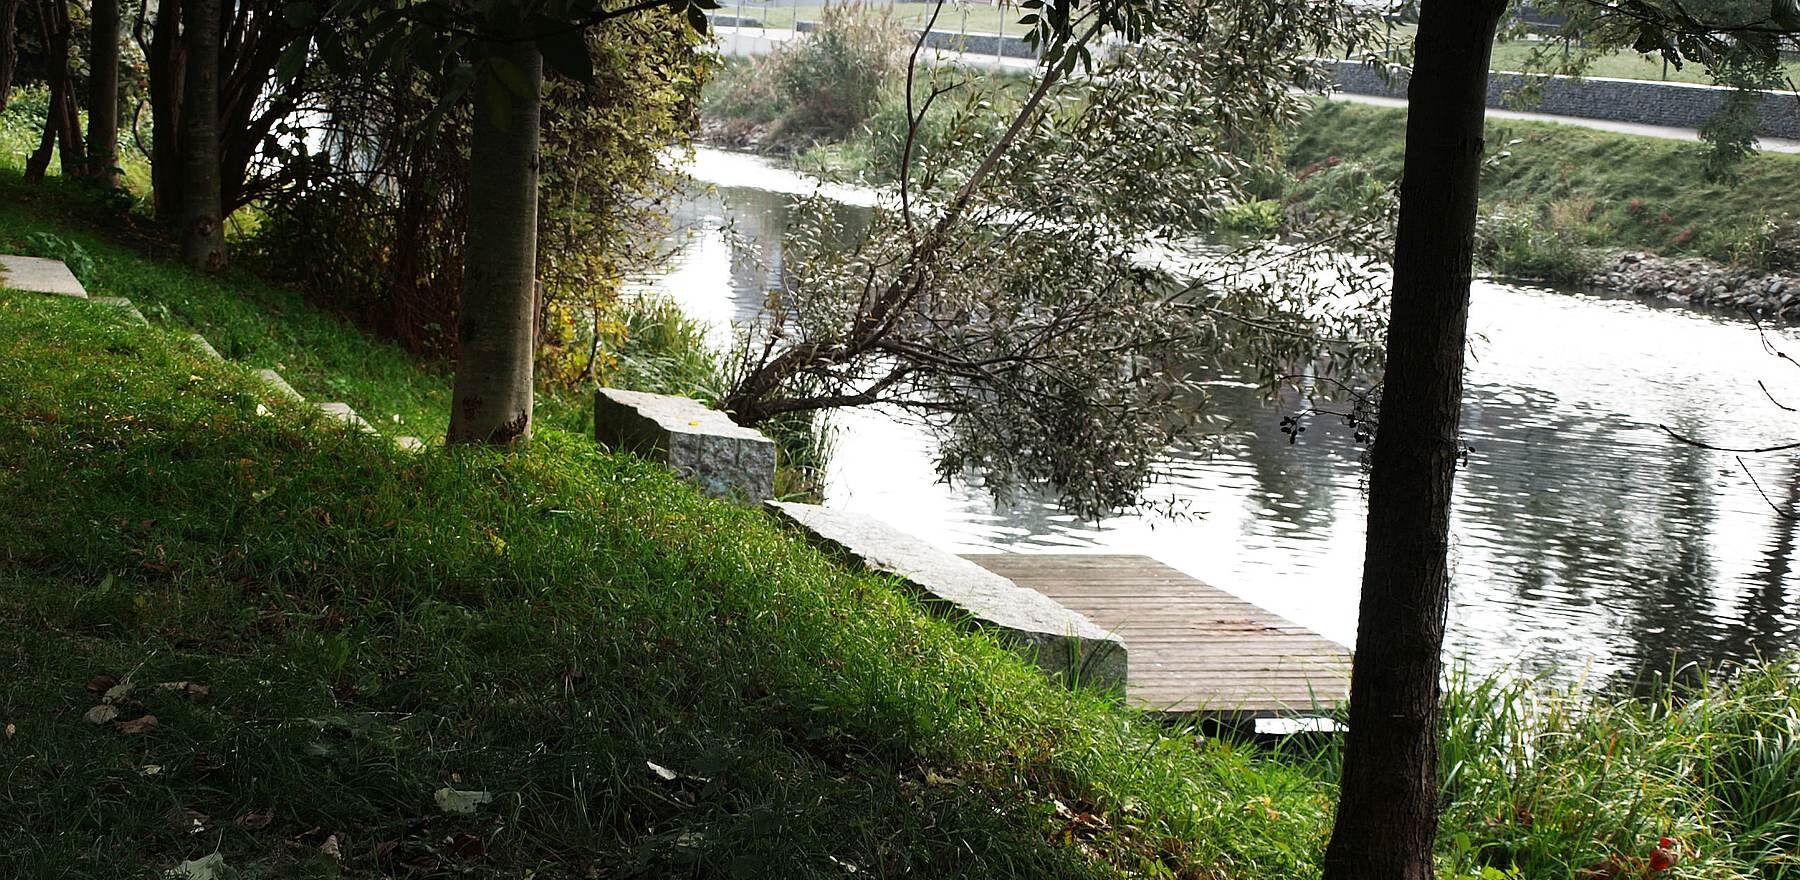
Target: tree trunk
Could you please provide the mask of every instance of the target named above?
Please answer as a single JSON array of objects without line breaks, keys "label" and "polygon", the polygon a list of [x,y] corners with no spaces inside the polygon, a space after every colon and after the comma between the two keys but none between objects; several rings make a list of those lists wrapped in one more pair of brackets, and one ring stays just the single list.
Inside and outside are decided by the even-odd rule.
[{"label": "tree trunk", "polygon": [[1424,0],[1417,33],[1395,254],[1385,377],[1369,482],[1369,511],[1357,643],[1337,819],[1324,861],[1325,880],[1431,880],[1437,820],[1438,719],[1442,645],[1448,602],[1447,556],[1449,509],[1458,452],[1465,339],[1490,53],[1504,0]]},{"label": "tree trunk", "polygon": [[18,54],[17,12],[23,4],[23,0],[0,0],[0,112],[4,111],[8,105]]},{"label": "tree trunk", "polygon": [[[458,353],[448,438],[449,442],[506,445],[529,439],[533,404],[533,329],[542,61],[536,46],[528,39],[489,43],[476,86],[470,150],[471,178],[468,194],[468,232],[464,260],[464,282],[458,320]],[[510,67],[518,76],[496,74]],[[514,89],[522,82],[524,95]]]},{"label": "tree trunk", "polygon": [[45,126],[38,147],[28,159],[25,174],[26,180],[41,180],[47,171],[52,154],[57,154],[63,174],[72,176],[80,173],[86,158],[79,127],[79,118],[73,95],[68,69],[70,26],[67,6],[63,0],[40,0],[35,5],[42,40],[46,53],[45,63],[50,90]]},{"label": "tree trunk", "polygon": [[180,25],[183,8],[182,0],[160,0],[146,59],[149,76],[149,96],[152,118],[151,160],[153,213],[156,222],[166,227],[174,227],[180,223],[184,157],[181,143],[182,123],[182,97],[185,87],[186,58]]},{"label": "tree trunk", "polygon": [[225,260],[221,207],[220,151],[218,125],[218,75],[220,0],[185,0],[183,18],[187,65],[182,106],[182,156],[183,178],[180,198],[183,259],[189,266],[209,271],[221,268]]},{"label": "tree trunk", "polygon": [[119,162],[117,153],[119,110],[118,75],[120,56],[120,17],[119,0],[93,0],[91,5],[89,121],[87,143],[89,151],[87,174],[111,189],[120,186]]}]

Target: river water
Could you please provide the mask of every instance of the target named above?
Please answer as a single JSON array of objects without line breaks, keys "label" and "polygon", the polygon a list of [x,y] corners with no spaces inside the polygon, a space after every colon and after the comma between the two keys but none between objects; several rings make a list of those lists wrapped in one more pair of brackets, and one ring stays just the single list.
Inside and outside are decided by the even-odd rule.
[{"label": "river water", "polygon": [[[1449,651],[1476,670],[1540,673],[1594,687],[1625,683],[1688,661],[1713,666],[1800,647],[1800,573],[1795,572],[1800,470],[1793,455],[1737,455],[1701,449],[1672,439],[1658,424],[1720,446],[1761,446],[1800,437],[1800,414],[1777,407],[1758,382],[1784,403],[1800,405],[1800,370],[1766,353],[1757,327],[1743,319],[1618,297],[1479,281],[1473,295],[1464,435],[1475,451],[1458,478],[1454,511]],[[979,486],[936,482],[930,433],[891,412],[862,410],[838,413],[826,502],[865,513],[953,551],[1132,552],[1151,556],[1340,641],[1354,643],[1365,512],[1359,451],[1342,425],[1320,417],[1294,446],[1279,430],[1281,408],[1228,380],[1213,388],[1213,406],[1233,423],[1212,455],[1170,461],[1174,476],[1154,497],[1179,499],[1192,513],[1184,517],[1126,516],[1088,523],[1062,513],[1049,502],[1024,500],[999,509]],[[780,243],[788,201],[818,184],[761,158],[703,149],[690,170],[704,184],[678,205],[667,272],[634,280],[633,289],[670,296],[728,341],[730,323],[752,317],[780,275]],[[831,193],[855,210],[874,201],[868,191],[840,187]],[[1800,332],[1769,329],[1769,341],[1800,353]]]}]

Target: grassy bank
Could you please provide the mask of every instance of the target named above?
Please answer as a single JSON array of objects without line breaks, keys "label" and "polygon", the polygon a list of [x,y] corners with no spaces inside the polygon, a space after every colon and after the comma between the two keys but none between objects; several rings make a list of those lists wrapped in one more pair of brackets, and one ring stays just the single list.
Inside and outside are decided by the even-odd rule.
[{"label": "grassy bank", "polygon": [[[1514,247],[1518,259],[1578,259],[1580,248],[1640,249],[1667,255],[1699,255],[1719,261],[1753,264],[1770,259],[1775,248],[1791,248],[1789,219],[1800,214],[1800,155],[1769,153],[1756,155],[1739,166],[1737,181],[1707,181],[1702,173],[1701,145],[1654,138],[1630,136],[1565,125],[1495,119],[1487,124],[1490,161],[1482,181],[1483,226],[1490,245]],[[1286,162],[1301,180],[1282,195],[1301,205],[1367,181],[1396,181],[1404,154],[1405,111],[1331,100],[1306,117],[1293,135]]]},{"label": "grassy bank", "polygon": [[[175,330],[132,326],[95,304],[0,292],[0,665],[0,876],[149,877],[212,856],[246,877],[517,876],[876,876],[1240,878],[1313,875],[1328,826],[1336,757],[1329,741],[1273,752],[1154,723],[1103,698],[1053,687],[989,639],[926,613],[889,583],[843,570],[757,513],[699,497],[664,470],[549,425],[524,455],[438,450],[410,457],[381,442],[308,423],[308,411],[265,399],[244,365],[200,360]],[[1690,697],[1596,705],[1480,683],[1453,686],[1447,720],[1443,875],[1561,876],[1608,861],[1638,867],[1659,836],[1678,840],[1681,878],[1799,877],[1800,695],[1793,667],[1779,667]],[[269,291],[200,293],[210,282],[91,237],[96,293],[155,294],[135,284],[153,272],[227,316],[208,327],[268,337],[269,353],[300,360],[302,345],[324,344],[320,362],[346,370],[345,388],[422,420],[441,419],[440,377]]]},{"label": "grassy bank", "polygon": [[[266,399],[244,367],[200,360],[175,332],[137,327],[91,303],[0,292],[0,645],[0,874],[25,877],[147,876],[213,856],[245,877],[550,876],[937,877],[1264,877],[1312,875],[1328,826],[1335,758],[1331,744],[1281,753],[1155,724],[1103,698],[1054,687],[989,639],[927,614],[887,582],[846,572],[757,512],[701,498],[662,469],[551,428],[519,456],[464,449],[408,456],[379,441],[312,423],[306,410]],[[1444,876],[1474,876],[1487,866],[1552,877],[1601,863],[1639,864],[1659,836],[1678,840],[1681,877],[1800,877],[1792,852],[1800,818],[1800,689],[1786,666],[1687,699],[1591,706],[1491,684],[1453,686],[1446,733]]]}]

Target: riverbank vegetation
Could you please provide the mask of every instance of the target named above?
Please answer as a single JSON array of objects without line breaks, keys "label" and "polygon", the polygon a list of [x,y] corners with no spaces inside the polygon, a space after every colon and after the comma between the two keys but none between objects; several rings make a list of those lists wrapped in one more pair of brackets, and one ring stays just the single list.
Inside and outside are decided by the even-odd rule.
[{"label": "riverbank vegetation", "polygon": [[[847,573],[756,512],[701,498],[662,468],[603,452],[553,420],[524,454],[439,449],[411,456],[267,398],[243,367],[201,360],[175,331],[131,325],[100,306],[30,294],[0,294],[0,388],[0,597],[9,676],[0,677],[1,869],[19,876],[149,876],[191,861],[269,877],[567,874],[838,877],[849,871],[980,877],[1311,876],[1329,824],[1337,757],[1331,739],[1304,735],[1275,749],[1157,722],[1099,696],[1058,689],[986,637],[930,614],[882,579]],[[1529,685],[1456,681],[1447,693],[1441,866],[1444,876],[1798,877],[1800,692],[1791,663],[1618,702],[1538,695]],[[415,392],[444,380],[294,302],[253,296],[242,308],[271,339],[343,336],[332,362],[370,398],[440,420],[444,401]],[[147,297],[143,263],[112,270],[117,254],[96,246],[95,293]],[[204,278],[165,266],[203,302]],[[1677,866],[1650,871],[1661,837]],[[186,317],[195,303],[160,303]],[[225,340],[231,323],[204,325]]]},{"label": "riverbank vegetation", "polygon": [[[1773,269],[1792,264],[1796,216],[1800,218],[1800,155],[1766,152],[1743,160],[1730,180],[1709,180],[1704,173],[1706,154],[1701,145],[1598,131],[1567,125],[1490,118],[1486,127],[1490,154],[1482,179],[1481,257],[1494,272],[1558,280],[1585,281],[1597,261],[1596,251],[1630,249],[1675,256],[1702,256],[1723,263]],[[1270,194],[1304,211],[1344,190],[1379,186],[1396,179],[1402,162],[1406,111],[1339,101],[1324,102],[1300,122],[1286,151],[1286,162],[1298,184]]]}]

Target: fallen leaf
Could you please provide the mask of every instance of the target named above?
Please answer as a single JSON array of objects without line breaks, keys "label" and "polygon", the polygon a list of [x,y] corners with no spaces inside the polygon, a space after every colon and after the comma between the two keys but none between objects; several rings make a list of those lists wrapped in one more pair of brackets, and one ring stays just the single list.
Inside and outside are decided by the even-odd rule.
[{"label": "fallen leaf", "polygon": [[210,695],[210,689],[207,685],[184,681],[166,682],[157,685],[158,689],[179,691],[185,696],[196,699],[203,699]]},{"label": "fallen leaf", "polygon": [[253,831],[263,829],[270,825],[273,819],[273,811],[267,809],[248,812],[238,817],[234,822],[240,828]]},{"label": "fallen leaf", "polygon": [[181,880],[223,880],[232,874],[221,854],[216,852],[201,858],[183,862],[167,872],[167,876]]},{"label": "fallen leaf", "polygon": [[671,770],[654,762],[646,761],[647,767],[656,775],[665,781],[674,781],[678,778],[678,774]]},{"label": "fallen leaf", "polygon": [[455,835],[447,840],[448,849],[457,856],[467,859],[479,859],[485,856],[485,842],[478,836],[464,832]]},{"label": "fallen leaf", "polygon": [[115,676],[104,674],[93,677],[87,684],[86,690],[96,695],[105,693],[119,683]]},{"label": "fallen leaf", "polygon": [[434,792],[434,800],[441,811],[452,813],[467,814],[476,812],[479,807],[492,801],[494,796],[488,791],[470,791],[458,790],[445,787]]},{"label": "fallen leaf", "polygon": [[333,834],[327,837],[319,846],[319,852],[335,861],[342,861],[341,847],[338,836]]},{"label": "fallen leaf", "polygon": [[94,724],[103,724],[113,721],[119,714],[118,707],[106,704],[100,704],[89,709],[83,716],[84,721]]},{"label": "fallen leaf", "polygon": [[116,704],[128,697],[134,688],[133,684],[128,680],[108,688],[101,697],[103,703]]},{"label": "fallen leaf", "polygon": [[113,726],[118,733],[130,735],[142,733],[157,727],[158,721],[155,715],[147,714],[139,718],[131,721],[117,722]]},{"label": "fallen leaf", "polygon": [[17,730],[15,725],[11,723],[5,724],[4,731],[5,737],[9,739],[16,735]]},{"label": "fallen leaf", "polygon": [[152,776],[159,775],[164,768],[160,765],[146,765],[141,768],[141,772],[147,776]]}]

